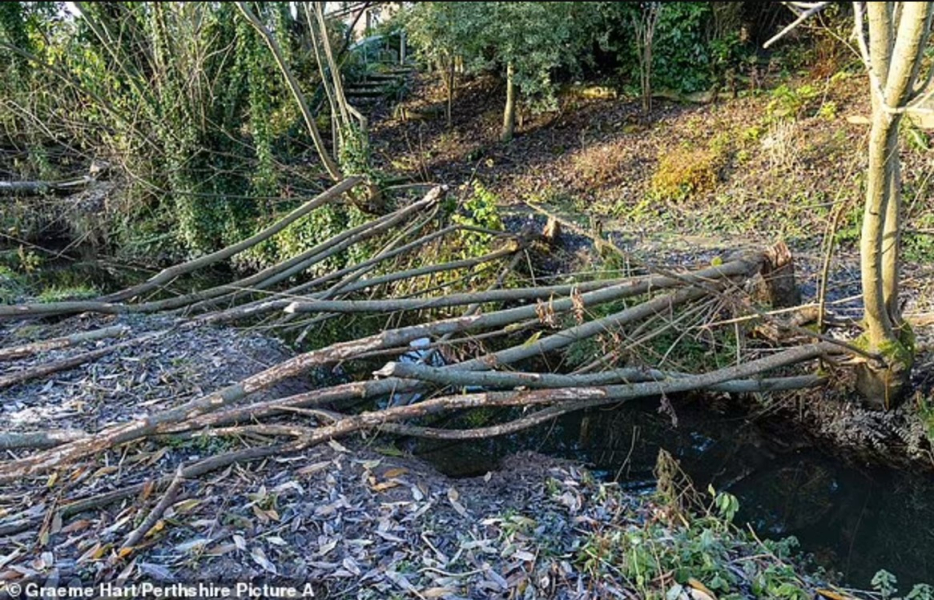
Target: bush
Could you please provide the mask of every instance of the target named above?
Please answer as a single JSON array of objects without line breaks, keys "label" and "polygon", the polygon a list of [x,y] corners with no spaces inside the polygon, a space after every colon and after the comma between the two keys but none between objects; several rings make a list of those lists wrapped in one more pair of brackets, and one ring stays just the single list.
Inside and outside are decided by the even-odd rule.
[{"label": "bush", "polygon": [[713,148],[692,148],[680,147],[661,157],[650,183],[650,195],[657,199],[681,202],[693,195],[705,193],[714,189],[719,179],[719,173],[725,162],[724,152]]}]

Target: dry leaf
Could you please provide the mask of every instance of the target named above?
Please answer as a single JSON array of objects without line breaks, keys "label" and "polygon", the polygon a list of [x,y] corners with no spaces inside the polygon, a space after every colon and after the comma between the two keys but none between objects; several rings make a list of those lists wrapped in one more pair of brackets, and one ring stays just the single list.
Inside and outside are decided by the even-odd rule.
[{"label": "dry leaf", "polygon": [[297,474],[301,476],[306,477],[323,470],[328,467],[331,463],[331,461],[321,461],[307,466],[302,468],[297,471]]},{"label": "dry leaf", "polygon": [[278,574],[276,567],[269,561],[261,547],[255,547],[251,553],[252,559],[261,567],[265,570],[275,575]]},{"label": "dry leaf", "polygon": [[172,506],[172,508],[176,514],[183,514],[187,513],[191,511],[201,503],[201,500],[192,498],[178,502]]},{"label": "dry leaf", "polygon": [[66,534],[75,532],[80,531],[86,528],[91,524],[89,520],[85,519],[80,519],[65,526],[61,529],[61,533],[66,533]]},{"label": "dry leaf", "polygon": [[377,492],[381,492],[391,488],[399,486],[401,484],[397,481],[386,481],[372,486],[373,491]]},{"label": "dry leaf", "polygon": [[336,451],[344,453],[350,453],[350,450],[335,440],[330,440],[328,443],[329,446]]},{"label": "dry leaf", "polygon": [[204,553],[209,556],[220,556],[228,553],[238,549],[237,544],[224,544],[213,547]]}]

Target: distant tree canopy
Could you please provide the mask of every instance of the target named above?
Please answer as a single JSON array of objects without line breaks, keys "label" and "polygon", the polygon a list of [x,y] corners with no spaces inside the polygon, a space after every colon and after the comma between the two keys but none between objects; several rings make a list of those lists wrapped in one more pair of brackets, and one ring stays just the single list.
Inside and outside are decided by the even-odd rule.
[{"label": "distant tree canopy", "polygon": [[[623,86],[635,86],[638,81],[638,51],[633,21],[643,8],[640,3],[595,2],[577,3],[553,2],[419,2],[400,17],[419,58],[430,63],[438,63],[452,56],[460,57],[466,71],[505,74],[507,65],[513,64],[516,85],[527,103],[535,109],[553,106],[555,85],[558,81],[588,72],[615,79]],[[744,43],[747,52],[754,52],[751,39],[742,33],[744,3],[665,3],[660,10],[656,35],[653,78],[655,87],[686,93],[707,89],[721,81],[729,63],[740,60]]]}]

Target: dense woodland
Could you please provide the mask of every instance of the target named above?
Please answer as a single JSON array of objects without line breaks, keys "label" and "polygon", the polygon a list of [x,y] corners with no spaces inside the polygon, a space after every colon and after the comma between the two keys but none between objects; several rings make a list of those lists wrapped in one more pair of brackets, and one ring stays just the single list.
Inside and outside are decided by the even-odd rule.
[{"label": "dense woodland", "polygon": [[[527,2],[4,2],[0,4],[0,317],[0,594],[48,581],[264,581],[335,598],[932,598],[934,534],[922,526],[932,490],[934,265],[934,205],[930,201],[934,4],[926,2],[705,3]],[[833,495],[841,478],[792,474],[806,501],[774,523],[742,511],[744,482],[785,477],[758,475],[805,452],[820,453],[820,462],[913,479],[910,488],[892,484],[871,520],[879,529],[866,548],[855,541],[868,506]],[[808,532],[794,520],[832,527],[847,555],[787,536]],[[708,440],[692,473],[695,446],[678,446],[678,430]],[[687,418],[744,424],[715,434]],[[659,431],[659,443],[639,439],[638,428]],[[717,447],[736,443],[721,467]],[[605,463],[591,447],[621,454]],[[754,427],[764,442],[742,441]]]}]

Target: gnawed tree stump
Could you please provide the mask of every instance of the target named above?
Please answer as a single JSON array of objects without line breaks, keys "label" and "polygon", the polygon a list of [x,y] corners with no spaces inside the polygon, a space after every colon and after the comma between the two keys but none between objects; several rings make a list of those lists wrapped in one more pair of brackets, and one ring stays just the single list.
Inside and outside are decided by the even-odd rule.
[{"label": "gnawed tree stump", "polygon": [[754,299],[767,303],[774,308],[786,308],[801,305],[801,295],[796,283],[795,275],[794,260],[790,250],[783,240],[764,252],[764,258],[760,272],[761,278],[755,278]]}]

